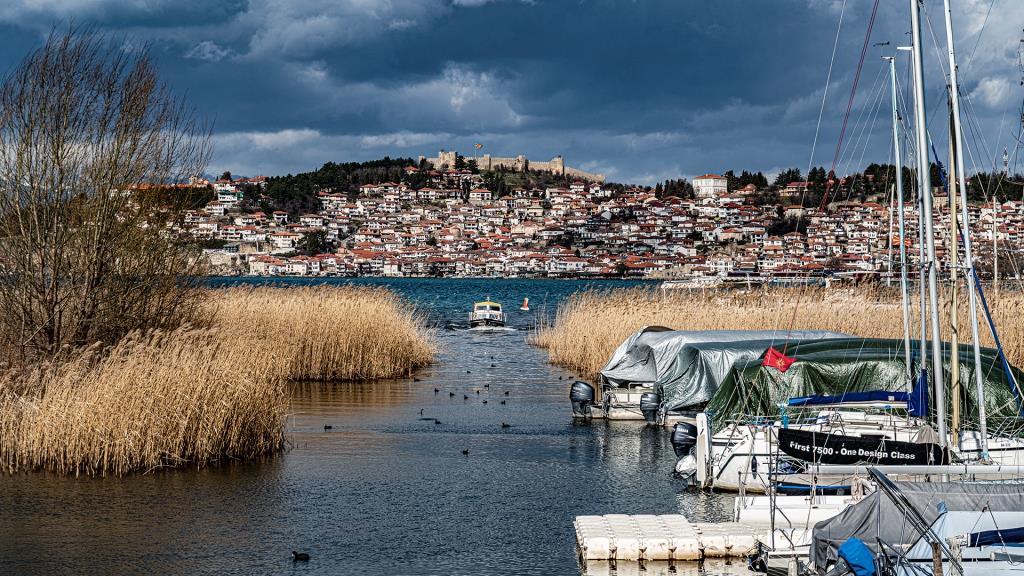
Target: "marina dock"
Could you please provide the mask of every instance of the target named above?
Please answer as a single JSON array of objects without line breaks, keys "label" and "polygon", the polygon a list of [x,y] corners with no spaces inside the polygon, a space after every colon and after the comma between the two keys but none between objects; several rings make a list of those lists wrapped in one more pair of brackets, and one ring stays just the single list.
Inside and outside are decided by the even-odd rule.
[{"label": "marina dock", "polygon": [[733,522],[715,523],[692,523],[683,515],[632,515],[610,514],[601,516],[578,516],[574,522],[578,549],[582,561],[601,560],[650,561],[699,560],[710,558],[744,558],[756,548],[759,535],[767,529]]}]

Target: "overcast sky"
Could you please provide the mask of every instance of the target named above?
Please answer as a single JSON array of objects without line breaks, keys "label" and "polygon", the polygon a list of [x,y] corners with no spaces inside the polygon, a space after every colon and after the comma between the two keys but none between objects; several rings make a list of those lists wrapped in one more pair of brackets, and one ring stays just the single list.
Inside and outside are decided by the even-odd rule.
[{"label": "overcast sky", "polygon": [[[3,0],[0,4],[0,69],[9,70],[55,25],[74,19],[121,35],[129,47],[149,42],[168,83],[215,123],[215,154],[209,171],[273,175],[314,169],[324,162],[435,154],[440,147],[470,153],[476,141],[494,156],[523,154],[541,161],[562,153],[568,165],[604,173],[613,181],[652,184],[656,181],[730,169],[772,172],[791,166],[807,169],[843,0],[564,0],[220,0]],[[963,87],[979,125],[975,161],[988,166],[1014,141],[1023,96],[1016,55],[1024,24],[1024,0],[953,0]],[[893,44],[869,49],[846,139],[849,143],[839,173],[868,160],[889,160],[888,94],[881,57],[909,39],[909,1],[883,0],[871,41]],[[872,0],[847,0],[814,163],[830,166],[871,9]],[[941,1],[925,2],[935,37],[925,23],[929,107],[935,115],[933,138],[945,142],[943,80],[938,51],[946,58]],[[905,77],[907,57],[901,52],[900,68]]]}]

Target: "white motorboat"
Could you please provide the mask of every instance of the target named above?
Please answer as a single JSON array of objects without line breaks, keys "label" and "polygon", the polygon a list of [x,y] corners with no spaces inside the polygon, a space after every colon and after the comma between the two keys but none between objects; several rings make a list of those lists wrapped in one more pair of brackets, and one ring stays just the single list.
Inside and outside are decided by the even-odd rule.
[{"label": "white motorboat", "polygon": [[473,310],[470,314],[469,322],[471,328],[482,327],[504,327],[506,323],[506,316],[502,309],[502,305],[497,302],[487,300],[474,303]]}]

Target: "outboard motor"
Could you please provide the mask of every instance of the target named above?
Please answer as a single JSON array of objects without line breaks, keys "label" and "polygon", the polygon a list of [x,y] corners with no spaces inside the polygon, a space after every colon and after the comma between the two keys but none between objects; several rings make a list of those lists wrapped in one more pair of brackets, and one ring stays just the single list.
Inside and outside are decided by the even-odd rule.
[{"label": "outboard motor", "polygon": [[659,393],[650,392],[641,394],[639,406],[645,420],[649,423],[655,423],[657,418],[658,411],[660,407],[660,397]]},{"label": "outboard motor", "polygon": [[671,441],[676,456],[680,458],[690,454],[691,450],[696,446],[698,433],[696,425],[684,422],[677,422],[674,427],[672,432]]},{"label": "outboard motor", "polygon": [[674,468],[675,474],[679,477],[686,479],[688,484],[696,482],[697,462],[693,452],[697,442],[697,429],[695,425],[683,422],[677,422],[673,429],[671,440],[674,452],[679,459]]},{"label": "outboard motor", "polygon": [[572,404],[573,416],[576,418],[589,418],[591,415],[591,407],[594,403],[595,399],[595,390],[593,386],[586,382],[582,381],[575,381],[572,385],[570,391],[570,399]]}]

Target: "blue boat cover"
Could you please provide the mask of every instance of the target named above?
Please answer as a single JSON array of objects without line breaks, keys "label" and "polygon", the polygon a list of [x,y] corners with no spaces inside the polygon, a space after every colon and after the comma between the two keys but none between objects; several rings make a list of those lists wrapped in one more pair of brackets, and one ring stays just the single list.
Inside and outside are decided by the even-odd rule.
[{"label": "blue boat cover", "polygon": [[910,416],[921,417],[927,417],[929,405],[928,392],[928,381],[927,370],[922,369],[917,382],[912,391],[908,403],[908,412]]},{"label": "blue boat cover", "polygon": [[788,399],[788,406],[801,406],[828,405],[844,403],[883,402],[908,402],[908,396],[907,392],[876,390],[860,392],[849,392],[837,395],[819,395],[796,397]]},{"label": "blue boat cover", "polygon": [[873,552],[859,538],[851,537],[844,542],[838,549],[839,557],[845,561],[853,573],[857,576],[874,576],[876,571]]},{"label": "blue boat cover", "polygon": [[979,531],[969,534],[969,547],[975,547],[1024,542],[1024,527],[1007,529]]}]

